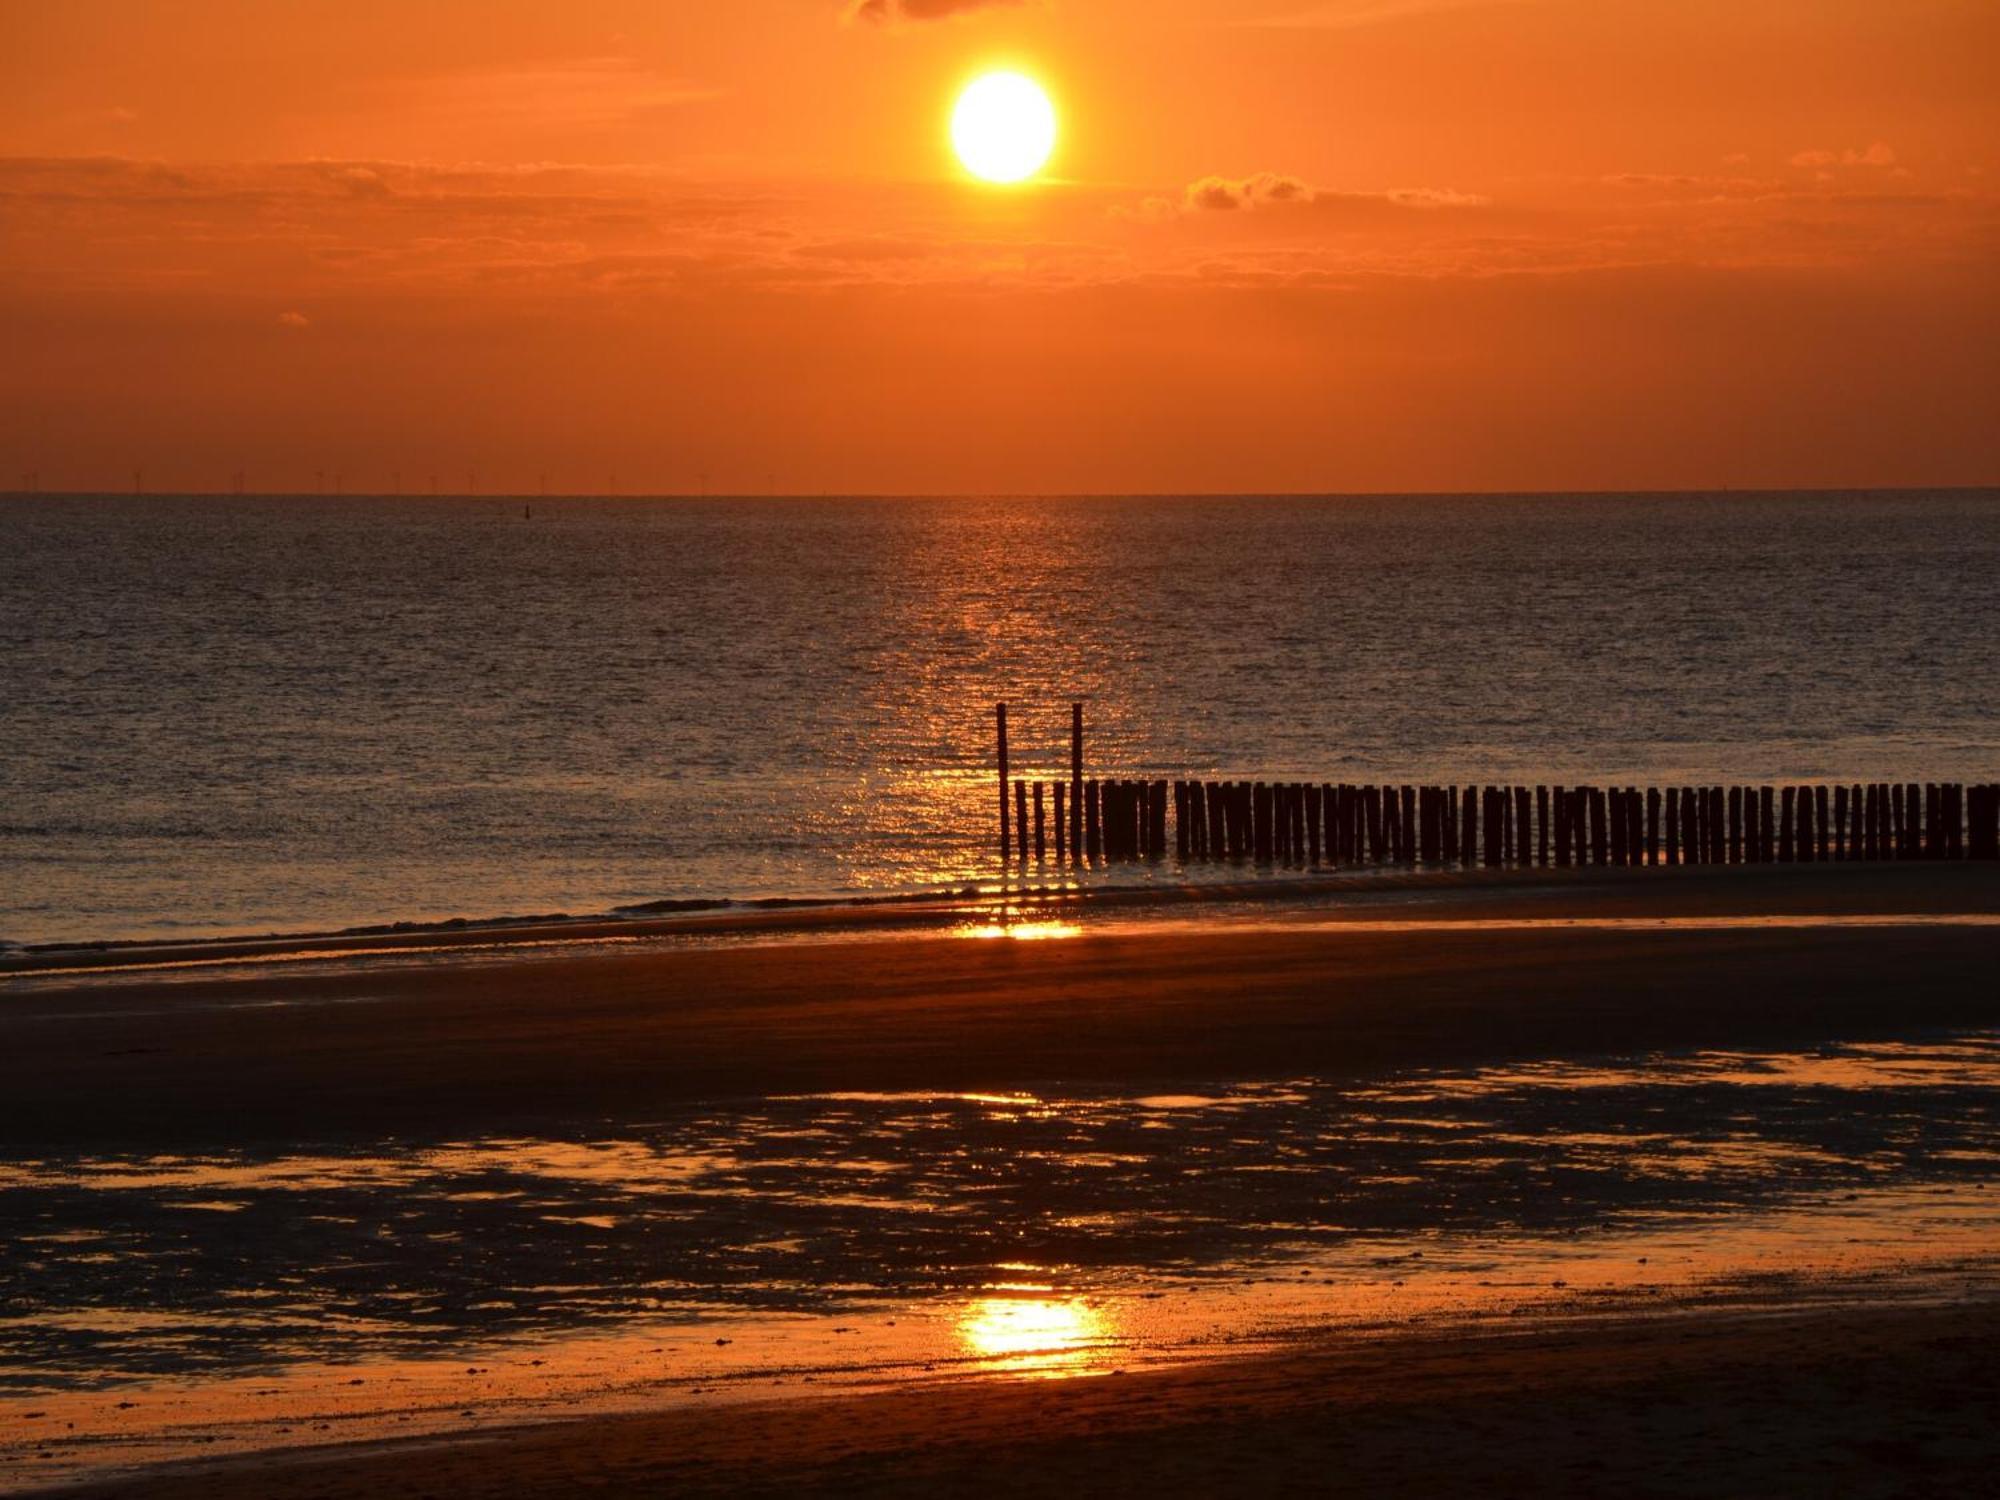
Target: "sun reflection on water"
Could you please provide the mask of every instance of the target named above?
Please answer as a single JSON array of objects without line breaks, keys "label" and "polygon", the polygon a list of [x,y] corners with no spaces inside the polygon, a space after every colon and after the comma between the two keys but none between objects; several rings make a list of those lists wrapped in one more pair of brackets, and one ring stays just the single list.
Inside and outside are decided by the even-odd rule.
[{"label": "sun reflection on water", "polygon": [[968,1305],[959,1318],[955,1332],[967,1351],[994,1370],[1050,1378],[1089,1373],[1102,1367],[1109,1351],[1116,1347],[1108,1321],[1101,1308],[1076,1298],[1010,1296],[983,1298]]}]

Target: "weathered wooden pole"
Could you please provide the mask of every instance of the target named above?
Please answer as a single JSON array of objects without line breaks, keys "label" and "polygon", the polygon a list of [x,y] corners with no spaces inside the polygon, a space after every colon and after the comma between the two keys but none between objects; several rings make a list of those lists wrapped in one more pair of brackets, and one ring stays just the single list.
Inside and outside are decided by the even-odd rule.
[{"label": "weathered wooden pole", "polygon": [[998,702],[995,707],[1000,823],[1000,850],[1004,862],[1010,854],[1010,810],[1007,708],[1005,702]]},{"label": "weathered wooden pole", "polygon": [[1044,862],[1046,853],[1046,838],[1044,782],[1038,779],[1033,786],[1034,830],[1034,855],[1037,862]]},{"label": "weathered wooden pole", "polygon": [[1067,862],[1069,844],[1066,813],[1066,785],[1060,780],[1053,784],[1055,854],[1059,864]]},{"label": "weathered wooden pole", "polygon": [[1078,858],[1082,857],[1083,840],[1084,722],[1082,701],[1071,703],[1071,741],[1070,786],[1071,821],[1069,841]]},{"label": "weathered wooden pole", "polygon": [[1014,782],[1016,828],[1019,859],[1025,864],[1029,856],[1029,840],[1027,802],[1027,783],[1018,780]]},{"label": "weathered wooden pole", "polygon": [[1089,779],[1085,784],[1087,859],[1094,864],[1102,863],[1102,829],[1101,786],[1097,779]]},{"label": "weathered wooden pole", "polygon": [[1168,782],[1164,779],[1156,779],[1151,785],[1150,799],[1149,858],[1160,859],[1165,857],[1167,845],[1166,829],[1168,801]]}]

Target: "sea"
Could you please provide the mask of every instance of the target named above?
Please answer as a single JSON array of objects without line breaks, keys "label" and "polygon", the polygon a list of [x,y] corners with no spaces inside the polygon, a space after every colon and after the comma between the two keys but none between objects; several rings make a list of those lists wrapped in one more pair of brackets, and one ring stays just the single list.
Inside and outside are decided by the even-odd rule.
[{"label": "sea", "polygon": [[[1048,498],[513,498],[26,496],[0,500],[0,943],[165,939],[642,907],[662,902],[812,900],[1001,885],[993,706],[1006,701],[1016,774],[1066,776],[1071,702],[1085,704],[1088,774],[1455,782],[1994,778],[2000,769],[2000,490],[1838,493]],[[1168,863],[1059,878],[1169,883],[1202,877]]]}]

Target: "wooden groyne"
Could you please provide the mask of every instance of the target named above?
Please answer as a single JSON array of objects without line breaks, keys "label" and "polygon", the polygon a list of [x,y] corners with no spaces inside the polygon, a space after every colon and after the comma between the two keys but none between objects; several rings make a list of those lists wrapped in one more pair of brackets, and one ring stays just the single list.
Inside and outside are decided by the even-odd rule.
[{"label": "wooden groyne", "polygon": [[[1930,860],[2000,860],[2000,783],[1876,782],[1690,785],[1651,787],[1579,785],[1428,785],[1245,780],[1087,778],[1084,773],[1082,704],[1072,704],[1069,780],[1010,779],[1005,704],[997,706],[1002,859],[1091,865],[1172,858],[1183,863],[1234,861],[1303,868],[1655,866]],[[1054,838],[1047,838],[1045,811],[1053,807]]]}]

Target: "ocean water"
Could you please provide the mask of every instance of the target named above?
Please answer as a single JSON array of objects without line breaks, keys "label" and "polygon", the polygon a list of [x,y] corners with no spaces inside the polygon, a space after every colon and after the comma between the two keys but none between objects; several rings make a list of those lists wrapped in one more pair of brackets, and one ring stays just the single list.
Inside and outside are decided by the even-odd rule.
[{"label": "ocean water", "polygon": [[[1888,494],[1294,498],[597,500],[494,499],[69,497],[0,501],[0,941],[182,936],[532,912],[588,912],[664,899],[837,895],[998,881],[991,705],[1007,699],[1016,768],[1064,774],[1070,700],[1087,702],[1089,773],[1413,780],[1990,779],[2000,768],[2000,491]],[[1082,878],[1180,880],[1172,866]]]}]

